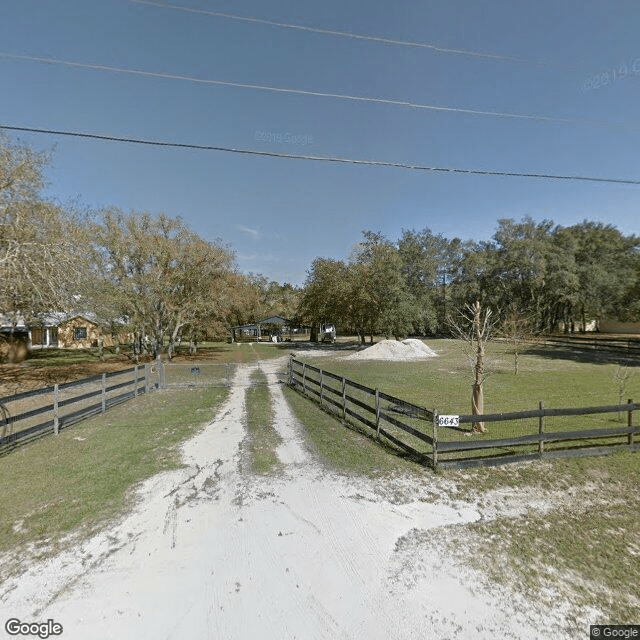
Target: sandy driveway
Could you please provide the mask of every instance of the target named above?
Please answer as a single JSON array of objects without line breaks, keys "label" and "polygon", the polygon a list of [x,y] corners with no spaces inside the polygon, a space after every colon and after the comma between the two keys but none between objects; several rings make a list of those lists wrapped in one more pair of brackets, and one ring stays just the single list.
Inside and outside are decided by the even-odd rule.
[{"label": "sandy driveway", "polygon": [[396,505],[362,479],[339,477],[325,471],[307,450],[299,426],[286,405],[275,374],[276,363],[262,363],[276,407],[276,426],[284,441],[277,452],[286,470],[278,477],[253,477],[240,473],[240,446],[244,436],[244,395],[252,367],[239,367],[229,399],[202,433],[183,446],[188,469],[158,475],[142,485],[138,507],[124,519],[78,549],[31,569],[4,592],[2,625],[9,615],[25,621],[53,619],[63,625],[62,639],[136,639],[262,639],[266,640],[305,639],[519,638],[566,637],[556,632],[547,636],[540,632],[541,617],[504,590],[481,588],[479,575],[456,564],[434,545],[425,542],[429,531],[445,532],[448,525],[473,521],[480,515],[472,506],[416,492],[416,500]]}]

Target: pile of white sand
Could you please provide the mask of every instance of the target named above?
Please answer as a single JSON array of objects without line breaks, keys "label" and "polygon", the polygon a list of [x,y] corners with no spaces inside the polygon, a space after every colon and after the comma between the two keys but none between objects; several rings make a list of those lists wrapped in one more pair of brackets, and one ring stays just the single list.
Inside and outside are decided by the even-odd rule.
[{"label": "pile of white sand", "polygon": [[384,340],[365,349],[346,357],[347,359],[370,360],[401,361],[408,361],[428,359],[436,356],[437,354],[420,340],[416,339],[407,339],[402,341],[390,340]]}]

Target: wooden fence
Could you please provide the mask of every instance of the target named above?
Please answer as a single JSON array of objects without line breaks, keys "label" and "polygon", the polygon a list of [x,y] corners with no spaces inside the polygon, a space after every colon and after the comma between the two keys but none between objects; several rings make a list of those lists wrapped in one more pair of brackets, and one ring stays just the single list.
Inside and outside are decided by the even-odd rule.
[{"label": "wooden fence", "polygon": [[53,385],[0,398],[0,455],[7,453],[16,447],[51,433],[57,435],[60,430],[88,417],[105,412],[108,408],[133,398],[142,393],[148,393],[153,388],[162,387],[163,373],[162,364],[147,364],[118,371],[104,373],[65,383]]},{"label": "wooden fence", "polygon": [[[465,437],[470,431],[455,432],[450,429],[438,427],[434,420],[434,452],[436,466],[465,467],[498,464],[544,458],[599,455],[609,454],[623,448],[636,451],[636,436],[640,435],[640,427],[633,425],[633,412],[640,409],[640,404],[629,400],[627,404],[620,405],[574,408],[545,408],[542,401],[536,410],[508,413],[477,415],[459,415],[459,425],[482,422],[492,425],[485,434],[473,434],[472,439]],[[563,429],[547,430],[547,418],[561,418],[611,415],[615,413],[626,416],[626,426],[588,428],[576,428],[575,423]],[[519,423],[519,430],[526,433],[500,438],[495,437],[498,423]],[[456,433],[456,439],[451,437],[451,433]],[[440,439],[445,433],[447,440]]]},{"label": "wooden fence", "polygon": [[290,386],[317,401],[322,408],[342,418],[343,421],[359,423],[374,431],[378,439],[382,436],[414,458],[433,467],[434,462],[432,455],[433,443],[432,432],[433,412],[380,391],[299,361],[291,357],[289,361],[289,373],[288,378]]},{"label": "wooden fence", "polygon": [[232,383],[233,375],[235,371],[235,365],[230,363],[215,363],[199,361],[196,363],[177,363],[173,362],[165,363],[163,367],[165,378],[165,383],[162,387],[175,388],[214,387],[230,387]]},{"label": "wooden fence", "polygon": [[[297,360],[291,357],[289,362],[288,381],[290,386],[318,403],[324,409],[340,417],[343,421],[359,423],[375,431],[377,438],[382,436],[421,462],[432,467],[462,467],[500,464],[534,459],[607,454],[623,448],[636,451],[640,427],[633,425],[633,412],[640,409],[640,403],[631,402],[621,405],[561,409],[545,408],[541,401],[535,410],[510,413],[455,416],[454,427],[439,427],[440,415],[436,408],[432,411]],[[582,429],[572,425],[561,430],[547,430],[546,418],[604,415],[615,413],[626,415],[626,426]],[[506,437],[496,437],[496,427],[489,428],[488,433],[471,435],[471,431],[463,426],[479,422],[516,425]]]},{"label": "wooden fence", "polygon": [[544,339],[544,344],[551,346],[568,347],[572,349],[590,350],[595,351],[610,352],[629,357],[640,356],[640,338],[601,338],[595,336],[591,337],[583,335],[567,335],[565,336],[549,336]]}]

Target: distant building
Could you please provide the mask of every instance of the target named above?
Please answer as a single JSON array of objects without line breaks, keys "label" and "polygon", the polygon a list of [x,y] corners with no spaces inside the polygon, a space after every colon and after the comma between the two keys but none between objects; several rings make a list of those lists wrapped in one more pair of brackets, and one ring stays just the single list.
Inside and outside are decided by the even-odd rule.
[{"label": "distant building", "polygon": [[230,327],[231,342],[238,342],[283,341],[285,340],[290,341],[298,336],[306,336],[306,328],[294,326],[291,321],[281,316],[274,315],[252,323]]},{"label": "distant building", "polygon": [[637,334],[640,334],[640,322],[622,322],[610,320],[601,320],[599,323],[599,331],[603,333]]},{"label": "distant building", "polygon": [[53,312],[55,313],[44,314],[30,324],[31,346],[35,348],[86,348],[97,347],[101,340],[104,347],[113,346],[119,342],[118,337],[112,336],[110,332],[106,333],[94,314],[90,312],[80,314],[72,313]]}]

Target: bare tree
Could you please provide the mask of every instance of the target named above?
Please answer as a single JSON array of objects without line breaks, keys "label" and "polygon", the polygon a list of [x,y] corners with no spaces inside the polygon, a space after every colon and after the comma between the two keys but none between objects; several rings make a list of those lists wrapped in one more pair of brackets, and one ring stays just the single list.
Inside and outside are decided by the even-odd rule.
[{"label": "bare tree", "polygon": [[35,152],[28,147],[11,144],[5,135],[0,134],[0,308],[14,327],[21,318],[27,322],[42,311],[65,310],[72,305],[87,265],[84,250],[86,228],[79,217],[55,204],[41,199],[40,192],[44,182],[43,171],[48,159],[45,154]]},{"label": "bare tree", "polygon": [[[617,388],[619,405],[622,405],[627,387],[628,384],[634,373],[625,363],[617,367],[613,374],[614,382]],[[620,412],[618,412],[618,419],[622,418]]]},{"label": "bare tree", "polygon": [[541,339],[540,333],[536,331],[534,317],[522,311],[516,307],[512,307],[508,312],[507,316],[501,324],[498,331],[499,336],[505,340],[510,346],[514,357],[514,375],[517,375],[519,371],[519,360],[520,356],[524,350],[539,343]]},{"label": "bare tree", "polygon": [[[483,314],[480,302],[476,301],[473,305],[466,305],[455,317],[448,316],[448,324],[456,336],[464,341],[466,352],[472,366],[474,378],[472,389],[472,415],[482,415],[484,411],[484,394],[483,385],[487,376],[486,367],[486,344],[489,340],[495,324],[492,319],[492,310],[487,308]],[[487,431],[483,422],[473,422],[472,427],[472,432],[483,433]]]}]

